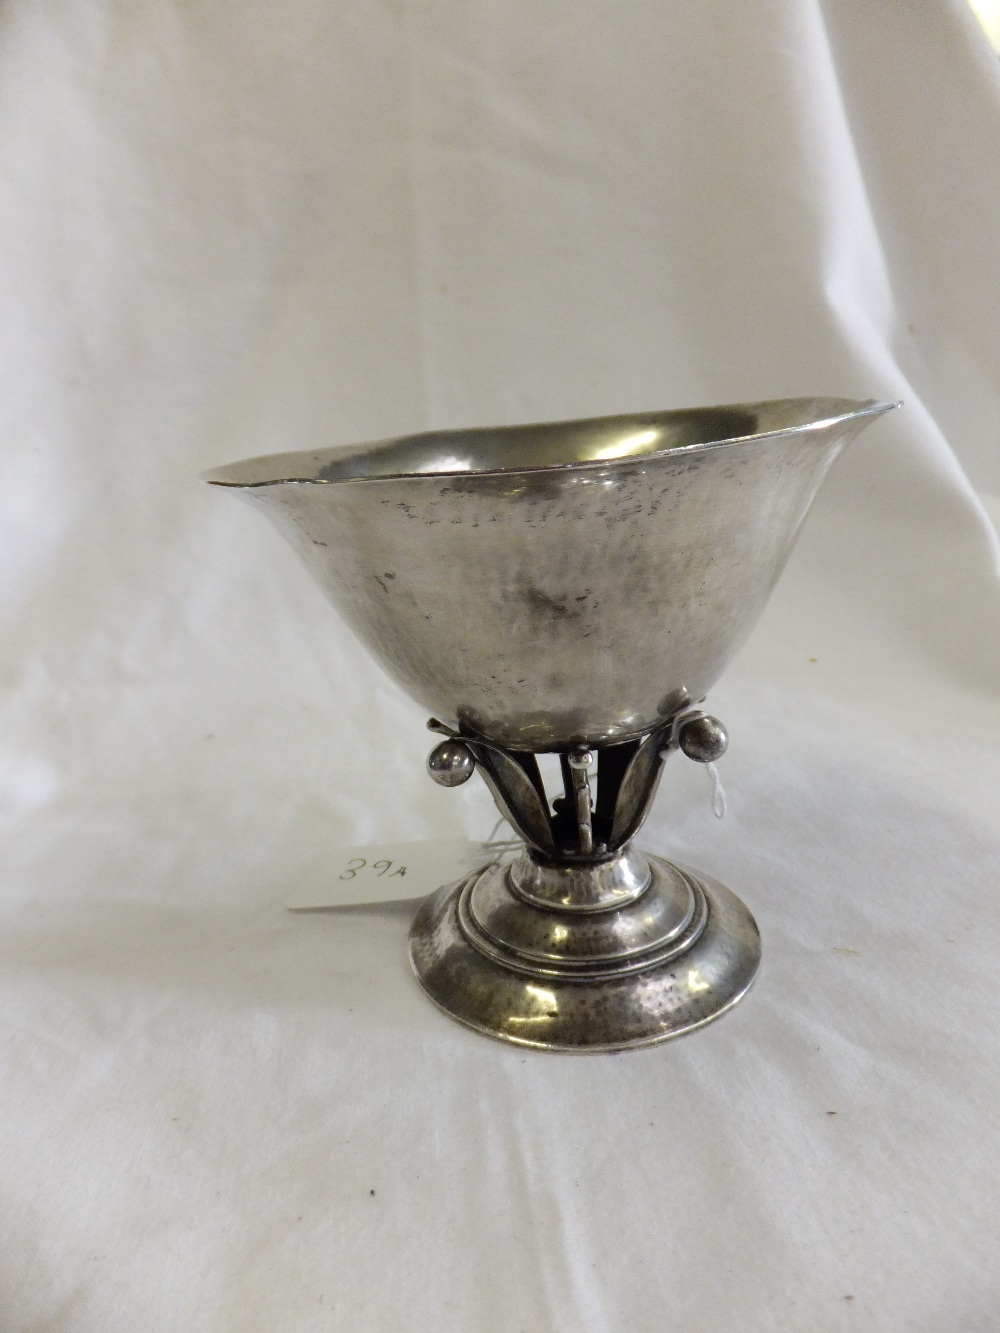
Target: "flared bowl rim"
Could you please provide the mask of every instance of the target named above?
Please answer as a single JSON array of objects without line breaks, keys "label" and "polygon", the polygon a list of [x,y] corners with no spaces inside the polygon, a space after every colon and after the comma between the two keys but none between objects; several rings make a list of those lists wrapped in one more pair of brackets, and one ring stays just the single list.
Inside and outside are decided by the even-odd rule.
[{"label": "flared bowl rim", "polygon": [[[199,478],[212,485],[241,489],[289,485],[336,485],[460,478],[479,479],[612,469],[750,444],[778,437],[806,436],[881,415],[901,405],[899,400],[799,397],[685,409],[675,409],[500,426],[420,432],[353,445],[255,456],[207,470]],[[513,459],[509,464],[475,463],[472,448],[516,442],[529,445],[557,433],[562,441],[577,441],[581,456],[552,459]],[[800,409],[804,419],[766,429],[723,434],[718,437],[684,441],[684,429],[710,428],[712,422],[737,422],[794,412]],[[422,451],[426,454],[425,466],[394,466],[393,460],[410,456],[419,459]],[[608,441],[589,456],[581,451],[596,440]],[[468,451],[463,459],[456,451],[463,447]]]}]

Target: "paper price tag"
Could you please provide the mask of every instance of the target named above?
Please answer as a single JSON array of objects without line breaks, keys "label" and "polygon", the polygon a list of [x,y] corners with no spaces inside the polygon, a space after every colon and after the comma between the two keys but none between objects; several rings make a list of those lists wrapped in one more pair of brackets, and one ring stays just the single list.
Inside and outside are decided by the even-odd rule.
[{"label": "paper price tag", "polygon": [[433,839],[419,841],[343,847],[330,859],[328,875],[314,887],[300,890],[287,905],[290,910],[317,910],[420,898],[468,874],[475,868],[498,858],[500,854],[478,842],[462,839]]}]

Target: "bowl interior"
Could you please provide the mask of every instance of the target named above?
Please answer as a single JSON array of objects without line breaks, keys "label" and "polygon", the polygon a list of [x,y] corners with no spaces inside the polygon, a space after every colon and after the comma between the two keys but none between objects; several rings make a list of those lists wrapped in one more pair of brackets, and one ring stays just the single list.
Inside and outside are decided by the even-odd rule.
[{"label": "bowl interior", "polygon": [[884,410],[887,405],[836,398],[806,398],[515,426],[429,432],[365,444],[252,458],[205,473],[204,479],[217,484],[239,486],[272,485],[287,481],[330,483],[412,476],[443,476],[548,470],[720,446],[752,437],[817,429],[835,420]]}]

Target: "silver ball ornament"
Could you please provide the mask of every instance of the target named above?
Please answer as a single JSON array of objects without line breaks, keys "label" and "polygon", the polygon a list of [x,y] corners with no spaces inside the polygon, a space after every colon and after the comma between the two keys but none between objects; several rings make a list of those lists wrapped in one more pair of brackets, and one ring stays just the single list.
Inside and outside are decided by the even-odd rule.
[{"label": "silver ball ornament", "polygon": [[678,741],[681,751],[691,759],[701,763],[715,762],[727,751],[729,739],[727,731],[719,720],[710,716],[704,715],[682,724],[679,732]]},{"label": "silver ball ornament", "polygon": [[475,771],[475,760],[468,746],[459,740],[447,739],[434,747],[427,758],[427,770],[430,776],[435,782],[444,787],[457,787],[470,779]]},{"label": "silver ball ornament", "polygon": [[593,765],[594,755],[592,751],[585,746],[579,746],[568,753],[567,760],[571,768],[581,770],[585,770]]}]

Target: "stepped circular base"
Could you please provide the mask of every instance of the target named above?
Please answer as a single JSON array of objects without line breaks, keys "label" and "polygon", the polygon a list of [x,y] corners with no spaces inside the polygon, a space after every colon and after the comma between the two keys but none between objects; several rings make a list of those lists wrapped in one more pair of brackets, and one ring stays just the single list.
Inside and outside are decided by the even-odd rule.
[{"label": "stepped circular base", "polygon": [[431,999],[452,1018],[489,1036],[532,1048],[580,1052],[612,1051],[664,1041],[702,1026],[731,1008],[752,985],[761,959],[757,925],[745,905],[718,881],[651,856],[649,888],[627,906],[594,912],[540,910],[511,891],[508,867],[491,866],[437,892],[422,904],[410,930],[410,958],[416,977]]}]

